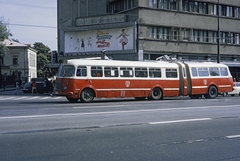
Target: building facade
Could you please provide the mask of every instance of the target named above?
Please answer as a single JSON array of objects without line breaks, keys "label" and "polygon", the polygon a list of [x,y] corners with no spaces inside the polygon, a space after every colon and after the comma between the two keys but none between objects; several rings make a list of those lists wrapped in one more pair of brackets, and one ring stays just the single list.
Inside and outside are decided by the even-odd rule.
[{"label": "building facade", "polygon": [[240,78],[240,1],[238,0],[142,0],[58,0],[58,45],[59,59],[65,59],[101,56],[103,50],[106,50],[106,54],[114,59],[121,60],[154,60],[163,55],[169,55],[176,56],[180,59],[188,61],[219,61],[229,65],[233,76]]},{"label": "building facade", "polygon": [[8,49],[7,53],[2,54],[1,71],[2,76],[1,81],[7,81],[7,84],[14,84],[15,81],[17,81],[21,80],[26,82],[31,81],[31,78],[37,77],[37,51],[36,51],[27,44],[23,44],[7,39],[2,42],[7,46],[9,50]]}]

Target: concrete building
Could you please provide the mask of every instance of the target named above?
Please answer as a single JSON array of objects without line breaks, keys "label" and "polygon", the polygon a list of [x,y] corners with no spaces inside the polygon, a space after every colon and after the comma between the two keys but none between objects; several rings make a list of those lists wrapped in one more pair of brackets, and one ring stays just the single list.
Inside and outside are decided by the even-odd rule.
[{"label": "concrete building", "polygon": [[2,80],[8,81],[7,82],[7,84],[13,84],[14,86],[14,82],[20,80],[27,82],[31,80],[31,78],[37,77],[37,51],[36,51],[27,44],[23,44],[7,39],[2,42],[9,48],[8,52],[3,54],[2,56],[1,63],[1,68]]},{"label": "concrete building", "polygon": [[162,55],[175,55],[180,59],[190,61],[208,61],[223,62],[229,66],[234,77],[240,77],[240,0],[142,0],[58,0],[58,45],[59,59],[82,58],[87,57],[100,56],[103,49],[106,50],[106,54],[114,59],[141,60],[153,60]]}]

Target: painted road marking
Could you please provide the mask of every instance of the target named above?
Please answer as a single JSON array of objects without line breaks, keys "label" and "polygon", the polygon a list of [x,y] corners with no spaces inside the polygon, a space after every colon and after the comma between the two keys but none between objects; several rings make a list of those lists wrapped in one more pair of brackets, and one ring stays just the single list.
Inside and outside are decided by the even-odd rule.
[{"label": "painted road marking", "polygon": [[197,119],[193,119],[179,120],[166,121],[156,122],[149,122],[147,123],[151,125],[160,124],[167,124],[174,123],[189,122],[198,121],[202,121],[213,120],[210,118],[199,118]]},{"label": "painted road marking", "polygon": [[230,139],[235,138],[240,138],[240,135],[232,135],[228,136],[225,136]]}]

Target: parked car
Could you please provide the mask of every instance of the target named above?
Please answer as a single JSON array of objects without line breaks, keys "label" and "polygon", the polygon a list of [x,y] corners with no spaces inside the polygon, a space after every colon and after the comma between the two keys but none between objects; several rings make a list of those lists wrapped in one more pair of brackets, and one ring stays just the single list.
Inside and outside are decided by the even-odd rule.
[{"label": "parked car", "polygon": [[232,96],[239,95],[240,97],[240,82],[234,82],[234,87],[232,88],[234,88],[232,92],[228,92],[227,94]]},{"label": "parked car", "polygon": [[45,78],[32,78],[31,82],[29,82],[25,83],[22,89],[23,92],[26,93],[31,93],[32,91],[32,82],[35,81],[36,83],[37,93],[45,93],[49,92],[49,81]]}]

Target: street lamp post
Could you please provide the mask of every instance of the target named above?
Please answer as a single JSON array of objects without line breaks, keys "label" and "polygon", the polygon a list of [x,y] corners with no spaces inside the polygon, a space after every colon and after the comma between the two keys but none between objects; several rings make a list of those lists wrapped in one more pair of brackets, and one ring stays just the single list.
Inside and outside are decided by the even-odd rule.
[{"label": "street lamp post", "polygon": [[218,0],[217,11],[218,27],[217,25],[218,30],[217,39],[217,63],[220,63],[220,34],[219,19],[219,0]]}]

